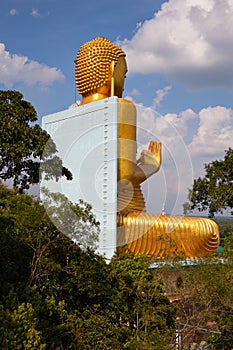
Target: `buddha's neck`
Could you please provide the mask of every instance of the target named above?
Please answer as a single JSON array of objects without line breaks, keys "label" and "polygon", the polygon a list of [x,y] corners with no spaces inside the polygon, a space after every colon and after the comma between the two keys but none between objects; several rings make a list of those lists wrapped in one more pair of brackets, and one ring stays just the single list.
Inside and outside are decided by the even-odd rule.
[{"label": "buddha's neck", "polygon": [[81,105],[86,104],[97,101],[103,99],[108,98],[109,96],[109,94],[98,93],[94,93],[94,94],[89,95],[82,98],[82,100]]}]

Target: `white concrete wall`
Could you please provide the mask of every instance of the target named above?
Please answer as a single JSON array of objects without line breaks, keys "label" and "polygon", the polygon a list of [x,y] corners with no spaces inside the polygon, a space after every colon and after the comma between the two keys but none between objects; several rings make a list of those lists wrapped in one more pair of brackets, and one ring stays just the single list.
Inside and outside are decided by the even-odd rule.
[{"label": "white concrete wall", "polygon": [[42,126],[50,135],[56,144],[58,151],[58,155],[62,158],[64,165],[73,173],[73,181],[68,181],[63,178],[56,183],[55,181],[42,181],[41,186],[47,187],[50,191],[63,193],[74,203],[81,199],[92,205],[94,214],[100,223],[101,233],[99,240],[99,244],[98,251],[106,256],[106,258],[111,258],[116,248],[116,222],[117,200],[117,121],[118,109],[117,111],[118,100],[116,96],[96,102],[73,108],[43,117],[42,122]]}]

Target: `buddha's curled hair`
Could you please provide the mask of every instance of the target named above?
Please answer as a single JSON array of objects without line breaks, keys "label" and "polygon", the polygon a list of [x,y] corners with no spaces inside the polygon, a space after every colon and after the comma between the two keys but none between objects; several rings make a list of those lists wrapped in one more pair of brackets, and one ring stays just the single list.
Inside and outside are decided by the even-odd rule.
[{"label": "buddha's curled hair", "polygon": [[99,37],[88,42],[81,46],[79,50],[75,61],[76,65],[76,83],[79,93],[84,96],[88,95],[95,92],[99,88],[107,83],[109,76],[111,63],[112,61],[116,62],[121,56],[125,57],[126,55],[124,51],[120,48],[105,38]]}]

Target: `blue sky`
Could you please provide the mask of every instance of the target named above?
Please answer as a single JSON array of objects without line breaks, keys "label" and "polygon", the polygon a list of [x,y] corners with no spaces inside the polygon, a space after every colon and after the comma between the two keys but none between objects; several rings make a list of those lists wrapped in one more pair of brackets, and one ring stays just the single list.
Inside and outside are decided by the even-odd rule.
[{"label": "blue sky", "polygon": [[164,206],[167,213],[182,214],[182,203],[187,199],[187,189],[191,186],[193,179],[203,174],[203,164],[224,157],[224,151],[233,145],[233,66],[232,62],[233,52],[233,0],[173,0],[167,1],[143,0],[128,0],[113,2],[104,0],[94,1],[54,0],[1,0],[0,7],[1,35],[0,40],[0,90],[15,89],[23,93],[25,98],[36,108],[40,122],[42,116],[68,108],[75,101],[74,61],[79,47],[84,43],[98,36],[103,36],[122,47],[127,54],[128,70],[125,87],[124,96],[132,99],[138,107],[138,142],[139,150],[146,147],[150,138],[163,142],[163,166],[159,173],[143,186],[148,203],[148,212],[160,213]]}]

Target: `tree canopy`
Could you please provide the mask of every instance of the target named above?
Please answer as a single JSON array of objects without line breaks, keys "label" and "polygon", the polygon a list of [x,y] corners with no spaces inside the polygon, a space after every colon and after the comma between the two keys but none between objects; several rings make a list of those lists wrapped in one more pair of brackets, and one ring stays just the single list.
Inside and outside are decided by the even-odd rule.
[{"label": "tree canopy", "polygon": [[40,169],[44,172],[47,177],[57,179],[64,174],[69,179],[73,178],[71,174],[66,168],[62,166],[62,161],[56,154],[57,151],[54,143],[50,138],[46,131],[42,130],[40,126],[36,124],[37,118],[36,112],[33,106],[28,102],[23,99],[23,95],[19,91],[0,91],[0,131],[1,135],[0,142],[0,179],[5,180],[12,180],[14,186],[23,189],[28,189],[31,184],[38,183],[40,178]]},{"label": "tree canopy", "polygon": [[[51,221],[42,205],[32,197],[15,189],[9,189],[0,184],[0,272],[1,276],[0,295],[0,348],[5,350],[12,349],[98,349],[158,349],[169,349],[169,341],[174,328],[175,308],[163,294],[161,281],[153,277],[152,271],[148,268],[150,260],[144,257],[125,256],[115,257],[108,265],[104,258],[89,248],[82,249],[83,244],[79,245],[60,232]],[[77,215],[76,220],[80,220],[83,231],[83,240],[89,242],[96,237],[96,223],[88,206],[82,203],[74,205]],[[52,196],[52,205],[61,206],[59,210],[62,221],[64,197]],[[82,223],[89,224],[86,230]],[[77,234],[81,236],[81,229]]]},{"label": "tree canopy", "polygon": [[205,348],[216,350],[231,350],[233,342],[233,306],[232,259],[232,243],[231,245],[231,254],[229,251],[227,256],[230,260],[215,260],[199,261],[195,266],[186,270],[185,275],[185,279],[183,273],[183,284],[179,291],[181,297],[179,301],[177,316],[179,320],[182,334],[182,345],[188,345],[191,341],[197,343],[204,339],[209,345]]},{"label": "tree canopy", "polygon": [[[224,210],[233,210],[233,149],[229,148],[225,153],[225,156],[223,160],[216,160],[210,163],[205,165],[205,175],[203,178],[199,178],[195,180],[191,189],[189,192],[189,203],[184,203],[184,212],[191,211],[197,209],[200,211],[204,211],[208,210],[209,216],[212,217],[217,213],[223,213]],[[233,214],[233,211],[230,212]]]}]

